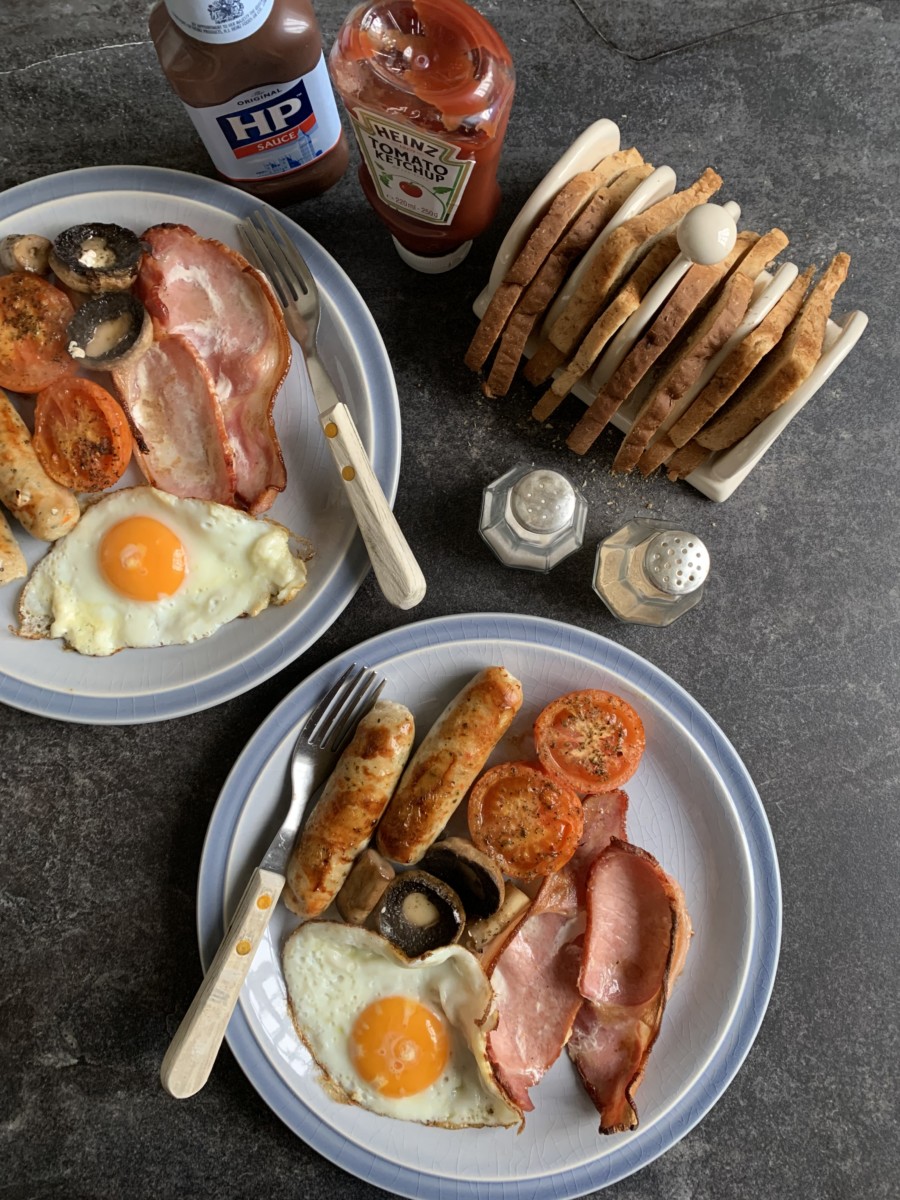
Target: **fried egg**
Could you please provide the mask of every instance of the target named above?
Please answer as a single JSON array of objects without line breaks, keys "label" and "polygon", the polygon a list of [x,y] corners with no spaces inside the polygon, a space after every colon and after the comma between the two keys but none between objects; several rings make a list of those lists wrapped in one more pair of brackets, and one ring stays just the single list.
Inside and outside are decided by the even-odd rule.
[{"label": "fried egg", "polygon": [[206,637],[239,615],[256,615],[271,603],[282,604],[293,598],[306,582],[306,566],[293,544],[293,535],[283,526],[213,502],[178,498],[148,486],[110,492],[87,508],[75,528],[56,543],[35,568],[23,591],[19,607],[20,635],[32,638],[59,638],[84,655],[105,656],[127,647],[151,647],[190,643]]},{"label": "fried egg", "polygon": [[509,1104],[495,1082],[486,1056],[486,1036],[497,1020],[492,988],[474,955],[457,945],[448,945],[411,961],[379,935],[362,928],[315,920],[299,927],[284,945],[283,966],[291,1012],[297,1031],[321,1070],[326,1089],[337,1100],[354,1103],[381,1115],[449,1128],[518,1124],[523,1114]]}]

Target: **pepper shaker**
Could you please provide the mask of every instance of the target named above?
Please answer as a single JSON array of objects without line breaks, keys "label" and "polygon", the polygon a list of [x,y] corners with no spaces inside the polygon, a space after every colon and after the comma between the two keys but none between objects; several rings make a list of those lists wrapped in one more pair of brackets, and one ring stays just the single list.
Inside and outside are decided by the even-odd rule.
[{"label": "pepper shaker", "polygon": [[519,464],[484,488],[479,532],[501,562],[510,567],[546,572],[582,545],[588,504],[581,493],[561,472]]},{"label": "pepper shaker", "polygon": [[639,518],[633,520],[600,543],[595,560],[593,589],[616,618],[624,622],[661,626],[667,626],[701,601],[710,568],[710,556],[702,540],[692,533],[675,528],[660,520]]}]

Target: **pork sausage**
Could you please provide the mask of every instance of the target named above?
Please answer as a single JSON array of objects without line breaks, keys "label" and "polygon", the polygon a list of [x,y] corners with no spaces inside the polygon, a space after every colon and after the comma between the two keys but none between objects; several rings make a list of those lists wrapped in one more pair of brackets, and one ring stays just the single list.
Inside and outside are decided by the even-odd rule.
[{"label": "pork sausage", "polygon": [[492,666],[480,671],[450,703],[427,734],[411,760],[378,828],[377,845],[382,854],[398,863],[411,864],[419,862],[431,844],[438,838],[499,740],[509,728],[522,703],[521,683],[502,667]]},{"label": "pork sausage", "polygon": [[361,721],[323,790],[319,800],[299,834],[288,863],[284,899],[288,908],[304,918],[319,916],[326,909],[342,887],[358,854],[365,848],[392,795],[411,751],[415,733],[413,716],[405,706],[388,700],[379,700]]},{"label": "pork sausage", "polygon": [[17,518],[26,530],[36,538],[46,541],[55,541],[73,529],[80,517],[78,501],[72,491],[56,483],[45,472],[34,450],[29,430],[6,394],[0,389],[0,500]]},{"label": "pork sausage", "polygon": [[19,547],[4,516],[0,512],[0,586],[23,577],[27,574],[27,565]]}]

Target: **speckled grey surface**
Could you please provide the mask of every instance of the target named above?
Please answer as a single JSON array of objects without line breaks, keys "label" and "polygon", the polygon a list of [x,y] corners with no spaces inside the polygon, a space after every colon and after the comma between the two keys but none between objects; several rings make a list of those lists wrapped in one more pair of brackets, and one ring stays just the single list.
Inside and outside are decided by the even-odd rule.
[{"label": "speckled grey surface", "polygon": [[[500,176],[505,198],[499,220],[452,276],[422,278],[401,265],[350,174],[324,198],[290,211],[347,269],[379,322],[397,376],[404,426],[403,468],[396,510],[430,582],[426,601],[410,615],[389,608],[371,579],[316,647],[253,693],[196,716],[138,728],[70,726],[0,707],[2,1154],[0,1196],[16,1198],[347,1196],[371,1200],[382,1194],[336,1169],[293,1137],[261,1102],[226,1050],[200,1096],[178,1104],[157,1083],[159,1061],[200,979],[194,936],[194,895],[203,834],[220,786],[240,748],[276,702],[311,670],[360,639],[416,617],[485,610],[533,612],[589,627],[644,655],[692,692],[728,734],[755,778],[775,834],[785,891],[783,954],[769,1013],[743,1070],[707,1118],[665,1157],[605,1193],[615,1199],[895,1198],[900,1192],[900,1124],[897,1107],[900,820],[897,800],[900,633],[897,537],[898,348],[896,318],[900,9],[892,3],[795,6],[784,0],[597,3],[481,2],[514,52],[520,83]],[[754,229],[777,223],[790,234],[794,261],[822,263],[839,247],[853,256],[838,310],[864,309],[871,324],[858,347],[728,503],[716,506],[685,486],[609,476],[613,437],[576,463],[562,445],[578,404],[547,428],[530,421],[531,393],[519,383],[504,402],[487,403],[460,359],[474,324],[470,307],[510,218],[563,146],[599,115],[611,116],[651,162],[669,162],[684,180],[713,164]],[[7,0],[0,12],[0,187],[76,166],[130,161],[209,173],[208,162],[159,71],[144,29],[148,4]],[[714,574],[702,606],[665,632],[617,625],[593,598],[588,581],[595,542],[634,514],[667,516],[699,533],[712,549]],[[590,500],[587,546],[545,578],[503,569],[475,534],[481,486],[522,458],[572,471]],[[329,43],[347,5],[323,0],[318,7]]]}]

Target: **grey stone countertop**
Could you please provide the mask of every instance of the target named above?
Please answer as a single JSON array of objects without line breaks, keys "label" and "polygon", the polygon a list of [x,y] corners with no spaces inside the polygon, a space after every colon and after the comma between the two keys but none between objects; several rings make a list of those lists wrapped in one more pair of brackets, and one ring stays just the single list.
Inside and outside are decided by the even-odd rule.
[{"label": "grey stone countertop", "polygon": [[[537,614],[591,630],[644,656],[692,694],[733,742],[756,783],[778,847],[785,911],[780,963],[768,1012],[743,1068],[704,1120],[667,1153],[604,1193],[614,1199],[890,1198],[900,1195],[900,1124],[897,1107],[900,826],[898,503],[897,180],[900,176],[900,11],[895,3],[685,0],[479,2],[515,55],[519,87],[500,169],[503,209],[460,268],[442,277],[419,276],[401,264],[351,172],[325,196],[289,211],[348,271],[381,329],[396,376],[403,419],[403,460],[395,511],[428,578],[427,598],[410,614],[388,606],[371,575],[316,645],[254,691],[206,711],[162,723],[106,727],[65,723],[0,706],[2,1196],[17,1200],[272,1196],[377,1200],[382,1191],[339,1170],[291,1133],[257,1095],[226,1047],[200,1095],[175,1103],[158,1085],[159,1062],[201,978],[195,935],[195,896],[203,837],[223,781],[240,750],[274,706],[310,672],[364,639],[414,620],[481,611]],[[865,310],[871,321],[859,345],[730,499],[718,506],[685,485],[608,472],[619,434],[609,434],[581,461],[563,445],[579,402],[543,427],[529,417],[534,392],[520,380],[503,401],[487,401],[461,360],[475,323],[471,308],[508,223],[545,171],[578,133],[599,116],[611,117],[651,163],[670,163],[684,182],[713,164],[752,229],[785,228],[794,262],[822,266],[840,248],[853,259],[836,311]],[[0,9],[0,188],[75,167],[135,162],[212,175],[210,163],[160,71],[146,32],[147,0],[7,0]],[[593,596],[589,581],[596,542],[630,517],[659,515],[698,533],[712,550],[713,576],[701,606],[666,631],[617,624]],[[482,486],[523,459],[569,471],[590,502],[586,546],[547,576],[504,569],[476,534]],[[317,6],[329,46],[348,5],[323,0]]]}]

